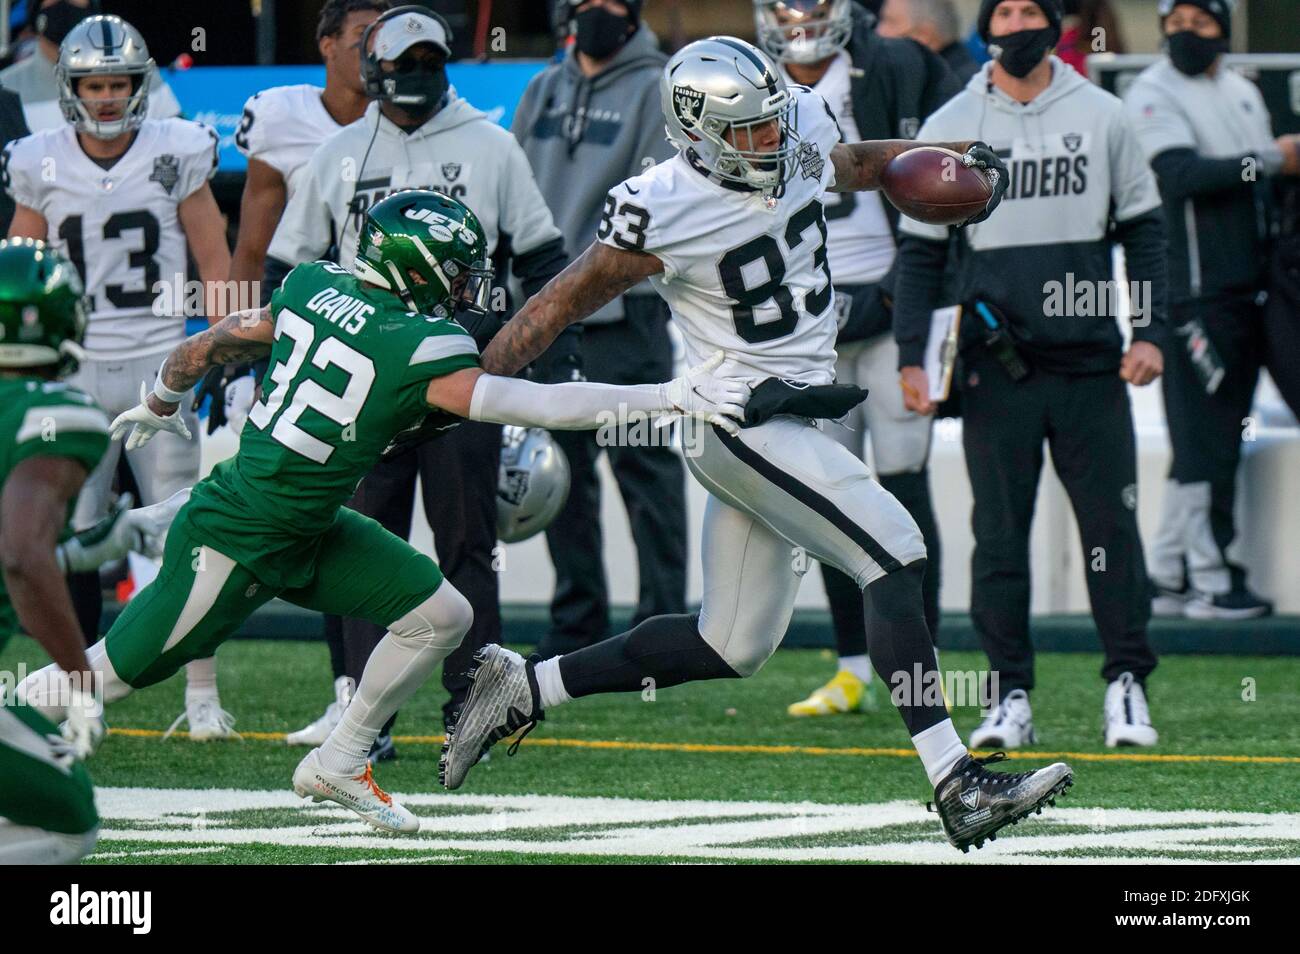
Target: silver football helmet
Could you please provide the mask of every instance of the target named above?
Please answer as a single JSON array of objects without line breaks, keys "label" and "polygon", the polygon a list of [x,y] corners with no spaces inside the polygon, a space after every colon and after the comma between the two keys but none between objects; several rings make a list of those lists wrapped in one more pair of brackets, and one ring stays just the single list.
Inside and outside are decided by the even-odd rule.
[{"label": "silver football helmet", "polygon": [[503,431],[497,498],[497,535],[500,540],[507,543],[520,542],[544,530],[558,514],[566,502],[570,485],[570,470],[566,455],[545,429],[507,426]]},{"label": "silver football helmet", "polygon": [[[670,59],[661,78],[661,101],[669,141],[718,178],[773,193],[793,175],[798,142],[795,98],[774,64],[753,45],[732,37],[714,37],[690,43]],[[776,121],[781,135],[776,150],[759,149],[760,129]]]},{"label": "silver football helmet", "polygon": [[754,0],[754,12],[758,44],[771,56],[781,62],[808,63],[820,62],[832,56],[847,45],[853,30],[852,8],[850,0]]},{"label": "silver football helmet", "polygon": [[[139,31],[120,17],[113,15],[98,15],[83,20],[63,39],[55,69],[61,109],[66,120],[78,130],[101,139],[112,139],[140,126],[148,113],[148,93],[154,62]],[[94,75],[131,77],[132,93],[124,101],[121,118],[100,122],[87,108],[77,92],[78,80]]]}]

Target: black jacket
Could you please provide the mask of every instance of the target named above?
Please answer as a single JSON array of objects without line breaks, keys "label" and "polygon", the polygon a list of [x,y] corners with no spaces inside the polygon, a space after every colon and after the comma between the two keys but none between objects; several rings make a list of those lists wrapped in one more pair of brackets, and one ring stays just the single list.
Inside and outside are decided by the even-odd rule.
[{"label": "black jacket", "polygon": [[[927,117],[960,91],[962,85],[939,56],[914,40],[882,37],[875,32],[876,18],[856,1],[853,5],[854,28],[847,50],[852,62],[850,89],[853,116],[862,140],[895,139],[914,139]],[[896,235],[899,221],[899,212],[886,201],[885,209]]]},{"label": "black jacket", "polygon": [[942,50],[938,51],[939,55],[956,76],[963,85],[980,70],[980,66],[965,43],[959,40],[955,40]]},{"label": "black jacket", "polygon": [[[30,134],[25,119],[19,95],[9,90],[0,88],[0,147]],[[7,192],[7,181],[0,190],[0,234],[7,234],[15,209],[14,202]],[[0,172],[6,179],[8,172]]]}]

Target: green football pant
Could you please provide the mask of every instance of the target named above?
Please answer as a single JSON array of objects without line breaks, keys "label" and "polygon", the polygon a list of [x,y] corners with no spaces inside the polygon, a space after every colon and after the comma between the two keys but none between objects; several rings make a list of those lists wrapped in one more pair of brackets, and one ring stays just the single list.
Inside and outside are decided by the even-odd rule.
[{"label": "green football pant", "polygon": [[310,584],[300,588],[277,590],[260,582],[250,571],[208,544],[181,515],[169,532],[160,575],[129,603],[105,637],[105,649],[116,675],[137,690],[165,679],[192,660],[210,656],[255,610],[277,596],[299,606],[324,613],[363,618],[387,628],[426,600],[441,586],[444,578],[435,562],[369,518],[344,508],[320,543]]},{"label": "green football pant", "polygon": [[[66,835],[80,835],[94,832],[99,822],[94,803],[92,783],[84,766],[59,757],[46,737],[59,735],[59,730],[31,707],[12,703],[0,706],[0,817],[15,826],[23,826]],[[4,856],[6,838],[0,830],[0,857]]]}]

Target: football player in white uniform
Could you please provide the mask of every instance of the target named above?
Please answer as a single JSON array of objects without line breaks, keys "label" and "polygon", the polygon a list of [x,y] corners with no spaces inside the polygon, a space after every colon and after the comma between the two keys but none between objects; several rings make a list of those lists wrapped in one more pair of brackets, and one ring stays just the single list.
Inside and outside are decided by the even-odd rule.
[{"label": "football player in white uniform", "polygon": [[[791,618],[804,552],[849,574],[865,592],[869,652],[877,672],[889,684],[935,791],[935,802],[949,840],[964,851],[1050,801],[1073,781],[1071,769],[1061,762],[1028,774],[995,773],[967,753],[944,707],[921,592],[927,556],[919,530],[904,508],[871,477],[864,463],[823,432],[816,418],[837,417],[863,399],[861,390],[833,383],[836,327],[822,198],[827,191],[877,190],[886,162],[916,144],[902,139],[844,144],[824,99],[805,87],[789,87],[761,52],[741,40],[719,36],[687,45],[665,67],[660,92],[669,134],[680,154],[611,189],[596,243],[523,307],[482,354],[485,369],[513,374],[567,326],[647,277],[669,304],[692,363],[722,348],[728,358],[714,373],[753,387],[741,435],[686,423],[687,466],[710,493],[703,530],[704,598],[699,614],[654,617],[621,636],[535,665],[496,645],[480,650],[473,687],[444,747],[441,770],[446,787],[458,787],[485,747],[517,731],[529,731],[548,709],[579,696],[754,674],[776,649]],[[973,165],[1006,171],[984,143],[947,143]],[[1000,183],[981,219],[995,207],[1006,185]]]},{"label": "football player in white uniform", "polygon": [[[906,409],[899,381],[898,350],[890,325],[893,272],[899,216],[877,192],[828,194],[825,204],[828,261],[835,279],[838,324],[836,379],[868,389],[873,397],[827,433],[864,460],[869,435],[876,479],[906,508],[921,529],[929,558],[924,588],[926,614],[932,637],[938,638],[940,541],[930,497],[928,463],[933,418]],[[865,94],[855,77],[872,47],[850,45],[855,25],[851,0],[754,0],[758,45],[777,62],[786,81],[810,86],[830,105],[846,142],[863,139],[855,113],[855,99]],[[820,568],[830,607],[839,662],[834,678],[786,710],[793,716],[816,716],[857,711],[870,699],[868,685],[872,677],[863,631],[862,604],[853,580],[825,564]],[[945,76],[926,87],[913,120],[901,94],[879,109],[891,120],[883,127],[914,138],[918,120],[958,90],[955,80]],[[904,60],[882,55],[889,47],[910,42],[876,37],[872,70],[902,72]]]},{"label": "football player in white uniform", "polygon": [[[82,21],[64,38],[57,66],[66,125],[11,142],[4,151],[0,177],[17,206],[8,234],[46,240],[74,262],[94,302],[85,342],[87,355],[72,382],[114,415],[138,403],[140,382],[154,378],[165,355],[185,338],[185,316],[176,304],[192,297],[176,286],[187,270],[187,242],[204,282],[218,283],[205,291],[209,323],[222,318],[230,259],[222,217],[207,182],[216,170],[217,135],[208,126],[176,118],[148,119],[148,77],[154,65],[140,32],[117,16],[95,16]],[[145,505],[157,503],[197,482],[200,460],[198,443],[170,435],[126,455]],[[227,738],[235,734],[218,698],[214,661],[197,660],[187,670],[186,714],[192,740]],[[96,524],[108,511],[121,445],[114,443],[84,485],[73,519],[77,530]],[[74,594],[91,605],[84,623],[97,628],[100,592],[97,573],[74,582]],[[191,401],[183,410],[187,429],[198,426]]]}]

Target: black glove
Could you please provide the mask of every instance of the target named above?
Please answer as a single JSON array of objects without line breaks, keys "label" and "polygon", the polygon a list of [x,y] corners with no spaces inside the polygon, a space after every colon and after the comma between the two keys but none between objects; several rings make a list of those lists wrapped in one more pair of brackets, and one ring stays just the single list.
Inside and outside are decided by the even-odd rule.
[{"label": "black glove", "polygon": [[205,397],[210,397],[206,432],[210,436],[220,427],[227,424],[225,390],[232,382],[249,373],[251,367],[249,363],[216,366],[209,370],[200,384],[195,399],[195,408],[200,407]]},{"label": "black glove", "polygon": [[528,376],[534,382],[545,384],[562,383],[585,380],[581,345],[583,330],[581,325],[570,325],[561,332],[544,353],[537,357],[530,366]]},{"label": "black glove", "polygon": [[977,141],[971,145],[962,158],[965,165],[983,169],[993,188],[993,195],[981,212],[962,223],[959,227],[964,227],[982,222],[988,218],[1000,203],[1010,181],[1009,169],[987,144]]},{"label": "black glove", "polygon": [[763,423],[776,415],[785,414],[811,418],[838,419],[863,402],[869,393],[866,389],[847,384],[809,385],[778,378],[768,378],[753,389],[745,410],[745,417],[741,427],[752,427]]},{"label": "black glove", "polygon": [[474,339],[480,354],[504,324],[498,312],[490,309],[483,311],[466,308],[463,304],[456,309],[454,318]]},{"label": "black glove", "polygon": [[386,462],[444,434],[463,422],[461,418],[441,410],[433,410],[428,413],[419,424],[396,434],[381,455],[380,461]]}]

